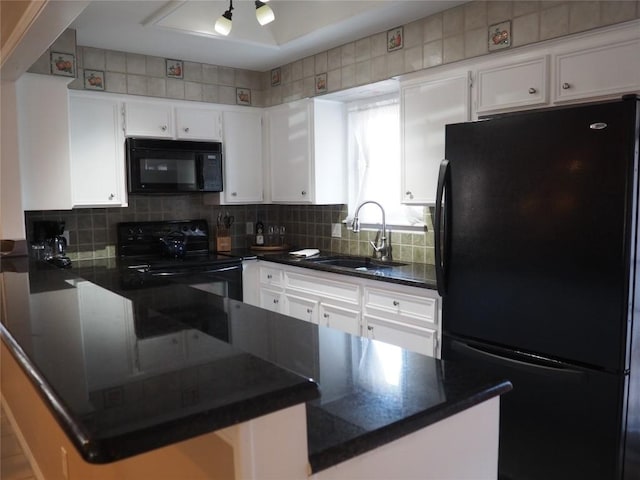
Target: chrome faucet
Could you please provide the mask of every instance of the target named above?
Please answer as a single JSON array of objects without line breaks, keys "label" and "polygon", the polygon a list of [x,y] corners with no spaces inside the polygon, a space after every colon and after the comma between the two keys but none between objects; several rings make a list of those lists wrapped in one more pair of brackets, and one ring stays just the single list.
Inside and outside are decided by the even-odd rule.
[{"label": "chrome faucet", "polygon": [[386,232],[386,226],[385,213],[384,209],[380,203],[373,201],[364,201],[357,207],[352,224],[352,228],[353,232],[358,233],[360,230],[360,225],[358,217],[358,213],[363,206],[370,203],[378,206],[382,213],[382,229],[379,244],[377,245],[372,241],[369,242],[372,246],[374,250],[374,256],[383,261],[391,260],[391,254],[390,247],[387,243]]}]

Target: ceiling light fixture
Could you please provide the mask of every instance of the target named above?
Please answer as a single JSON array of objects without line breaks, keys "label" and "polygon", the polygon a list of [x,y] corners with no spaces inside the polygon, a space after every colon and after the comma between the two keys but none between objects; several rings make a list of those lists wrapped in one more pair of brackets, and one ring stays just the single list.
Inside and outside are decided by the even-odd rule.
[{"label": "ceiling light fixture", "polygon": [[230,0],[229,8],[220,16],[216,22],[214,27],[215,31],[222,35],[227,36],[230,32],[232,28],[232,13],[233,7],[232,0]]},{"label": "ceiling light fixture", "polygon": [[[232,0],[230,0],[229,7],[217,20],[214,27],[215,31],[221,35],[226,36],[231,32],[232,26],[232,17],[233,5]],[[267,0],[262,1],[256,0],[255,3],[256,13],[256,17],[260,25],[264,26],[273,21],[275,17],[273,10],[265,3],[269,1]]]},{"label": "ceiling light fixture", "polygon": [[274,11],[265,3],[269,0],[263,1],[255,0],[256,13],[256,17],[258,21],[261,26],[267,25],[275,19]]}]

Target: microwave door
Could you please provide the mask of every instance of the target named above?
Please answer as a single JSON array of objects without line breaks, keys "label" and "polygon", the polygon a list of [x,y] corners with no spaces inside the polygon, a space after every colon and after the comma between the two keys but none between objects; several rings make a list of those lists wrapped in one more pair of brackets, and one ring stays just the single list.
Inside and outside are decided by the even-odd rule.
[{"label": "microwave door", "polygon": [[160,152],[148,151],[150,152],[140,152],[135,163],[138,171],[138,185],[141,192],[194,191],[199,190],[196,175],[196,159],[194,153],[189,153],[175,152],[171,154]]}]

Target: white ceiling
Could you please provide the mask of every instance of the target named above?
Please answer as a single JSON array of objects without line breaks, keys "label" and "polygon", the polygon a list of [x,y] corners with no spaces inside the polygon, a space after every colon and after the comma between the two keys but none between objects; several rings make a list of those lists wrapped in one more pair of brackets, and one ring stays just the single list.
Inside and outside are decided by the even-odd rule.
[{"label": "white ceiling", "polygon": [[233,29],[228,37],[219,36],[213,29],[216,20],[229,6],[228,0],[200,0],[178,1],[154,0],[93,0],[69,27],[76,30],[77,45],[87,46],[252,70],[265,71],[367,36],[391,29],[465,2],[452,0],[364,1],[300,0],[296,1],[272,0],[269,4],[275,13],[275,22],[261,28],[256,19],[254,1],[244,0],[233,0]]}]

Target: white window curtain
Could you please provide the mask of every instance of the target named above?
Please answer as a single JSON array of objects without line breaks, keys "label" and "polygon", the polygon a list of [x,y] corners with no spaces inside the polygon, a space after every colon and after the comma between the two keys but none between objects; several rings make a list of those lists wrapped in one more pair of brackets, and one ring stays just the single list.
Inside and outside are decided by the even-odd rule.
[{"label": "white window curtain", "polygon": [[[365,103],[359,102],[350,103],[348,117],[349,199],[347,223],[352,221],[357,207],[363,202],[370,200],[380,203],[385,209],[387,224],[393,226],[415,226],[422,225],[424,220],[424,212],[422,207],[409,207],[401,204],[400,159],[400,121],[398,96],[379,98]],[[381,212],[376,205],[365,205],[358,214],[362,226],[379,225],[381,221]]]}]

